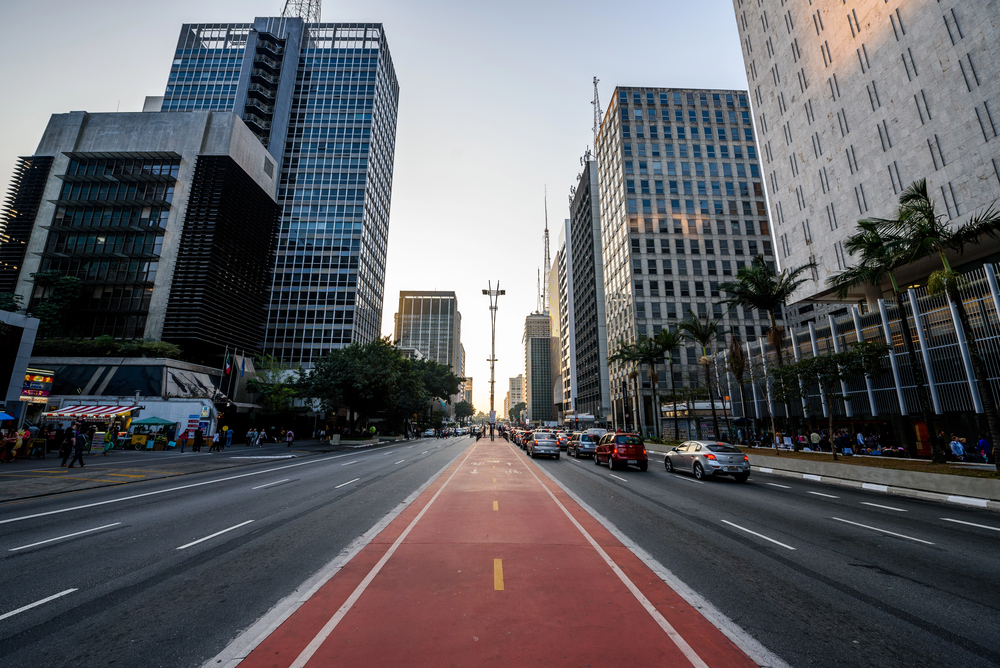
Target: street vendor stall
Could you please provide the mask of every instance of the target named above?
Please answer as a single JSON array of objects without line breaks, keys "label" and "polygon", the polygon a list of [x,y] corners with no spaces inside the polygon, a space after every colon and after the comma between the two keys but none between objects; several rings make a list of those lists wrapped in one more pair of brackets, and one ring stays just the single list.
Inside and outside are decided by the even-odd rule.
[{"label": "street vendor stall", "polygon": [[134,412],[140,410],[140,406],[104,405],[76,405],[64,407],[58,410],[43,413],[42,420],[52,422],[60,422],[63,429],[67,428],[74,422],[80,422],[84,431],[93,426],[96,430],[91,447],[91,452],[95,449],[105,451],[111,448],[104,446],[105,441],[114,443],[114,447],[124,447],[125,433],[131,423]]},{"label": "street vendor stall", "polygon": [[176,433],[177,423],[169,420],[157,417],[149,417],[132,421],[129,429],[130,441],[137,449],[167,449],[167,443],[173,441],[170,437],[171,433]]}]

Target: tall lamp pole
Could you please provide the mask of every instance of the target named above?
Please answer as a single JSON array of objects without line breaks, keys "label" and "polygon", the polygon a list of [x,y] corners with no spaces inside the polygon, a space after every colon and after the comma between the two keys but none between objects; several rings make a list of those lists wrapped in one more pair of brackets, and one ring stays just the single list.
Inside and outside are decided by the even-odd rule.
[{"label": "tall lamp pole", "polygon": [[496,360],[495,351],[495,330],[499,296],[505,295],[505,290],[499,290],[499,280],[495,289],[494,289],[491,282],[488,282],[488,288],[482,291],[484,295],[488,296],[490,304],[491,328],[491,357],[489,358],[491,374],[490,379],[490,438],[494,441],[494,426],[496,418],[495,411],[495,364]]}]

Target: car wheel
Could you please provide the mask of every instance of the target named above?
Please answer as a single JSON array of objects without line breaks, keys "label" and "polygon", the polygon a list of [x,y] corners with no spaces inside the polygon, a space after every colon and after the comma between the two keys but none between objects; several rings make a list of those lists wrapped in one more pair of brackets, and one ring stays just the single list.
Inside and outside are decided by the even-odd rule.
[{"label": "car wheel", "polygon": [[615,462],[612,456],[609,456],[608,462],[608,466],[611,471],[617,470]]},{"label": "car wheel", "polygon": [[533,459],[537,458],[533,450],[531,451],[529,451],[530,457]]},{"label": "car wheel", "polygon": [[578,447],[574,452],[574,456],[576,459],[580,459],[580,455]]},{"label": "car wheel", "polygon": [[560,458],[560,454],[558,453],[553,457],[557,460],[561,459]]},{"label": "car wheel", "polygon": [[699,463],[695,463],[693,471],[696,479],[701,480],[705,477],[705,474],[702,465]]},{"label": "car wheel", "polygon": [[749,475],[748,473],[744,473],[742,474],[737,474],[733,476],[736,481],[742,483],[744,483],[748,481]]},{"label": "car wheel", "polygon": [[648,467],[648,462],[644,462],[639,465],[639,470],[643,472],[647,471]]},{"label": "car wheel", "polygon": [[664,463],[665,469],[668,472],[674,472],[674,468],[671,460],[669,457],[665,457]]},{"label": "car wheel", "polygon": [[600,466],[601,463],[596,453],[594,455],[594,464]]}]

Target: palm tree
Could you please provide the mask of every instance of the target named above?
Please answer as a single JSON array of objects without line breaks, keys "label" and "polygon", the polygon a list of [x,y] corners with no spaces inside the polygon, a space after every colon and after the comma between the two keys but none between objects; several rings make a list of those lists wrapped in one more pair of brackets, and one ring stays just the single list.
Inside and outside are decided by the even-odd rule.
[{"label": "palm tree", "polygon": [[736,380],[740,395],[743,417],[745,426],[749,427],[749,422],[747,406],[743,384],[743,380],[747,369],[747,359],[739,340],[731,334],[730,343],[730,352],[728,362],[728,369],[733,375]]},{"label": "palm tree", "polygon": [[[900,254],[900,240],[883,236],[880,229],[892,225],[898,221],[875,218],[858,220],[858,232],[850,236],[844,243],[844,247],[851,256],[860,255],[859,263],[828,279],[827,284],[836,288],[839,297],[844,298],[850,288],[859,285],[878,287],[887,280],[890,281],[899,309],[901,332],[917,392],[921,415],[930,436],[935,462],[943,457],[937,442],[931,416],[922,366],[918,359],[904,305],[908,299],[907,291],[900,290],[894,271],[905,262]],[[916,305],[911,303],[911,309],[916,319]],[[911,448],[911,457],[916,455],[915,448]],[[920,323],[915,321],[915,326],[920,327]]]},{"label": "palm tree", "polygon": [[705,371],[705,381],[709,396],[713,420],[714,432],[717,440],[720,436],[718,421],[712,388],[709,368],[710,362],[708,355],[708,347],[718,338],[718,326],[721,320],[702,320],[696,316],[694,312],[690,310],[689,317],[679,324],[678,329],[689,339],[701,346],[702,354],[700,361]]},{"label": "palm tree", "polygon": [[[738,306],[748,309],[764,310],[768,313],[770,325],[767,335],[768,340],[775,352],[778,366],[784,366],[783,351],[784,329],[777,324],[775,312],[779,307],[783,307],[796,290],[809,279],[799,277],[806,271],[817,265],[813,262],[791,269],[786,269],[777,274],[768,267],[763,257],[758,255],[749,266],[740,269],[735,281],[722,283],[718,288],[729,296],[721,302],[727,304],[732,308]],[[772,433],[777,434],[773,413],[771,417]],[[785,403],[786,416],[791,417],[790,405]]]},{"label": "palm tree", "polygon": [[[663,359],[665,350],[658,338],[641,336],[634,344],[623,344],[615,354],[609,357],[609,361],[625,361],[634,363],[638,367],[645,365],[649,368],[649,376],[651,381],[653,397],[653,429],[659,437],[657,394],[658,375],[655,368]],[[641,394],[637,394],[637,400],[640,405],[638,411],[644,414],[643,400]],[[641,424],[641,420],[636,421]]]},{"label": "palm tree", "polygon": [[673,403],[674,423],[674,429],[675,439],[679,440],[678,420],[677,409],[677,395],[674,377],[674,367],[673,354],[675,350],[679,349],[682,343],[683,337],[681,332],[663,328],[656,338],[668,361],[668,368],[671,384],[671,394]]},{"label": "palm tree", "polygon": [[[985,211],[973,216],[964,224],[954,229],[949,226],[944,216],[936,213],[933,200],[929,197],[926,180],[922,179],[911,184],[901,194],[898,215],[896,221],[884,221],[888,235],[894,238],[893,244],[903,261],[910,263],[935,255],[941,259],[942,269],[932,273],[928,280],[928,292],[932,294],[946,294],[950,302],[955,305],[972,360],[973,369],[986,414],[992,442],[996,448],[1000,426],[997,421],[996,402],[988,378],[986,367],[972,330],[961,294],[965,279],[961,274],[953,270],[947,257],[948,250],[962,255],[967,245],[978,245],[985,238],[1000,239],[1000,215],[990,206]],[[996,467],[1000,473],[1000,461]]]}]

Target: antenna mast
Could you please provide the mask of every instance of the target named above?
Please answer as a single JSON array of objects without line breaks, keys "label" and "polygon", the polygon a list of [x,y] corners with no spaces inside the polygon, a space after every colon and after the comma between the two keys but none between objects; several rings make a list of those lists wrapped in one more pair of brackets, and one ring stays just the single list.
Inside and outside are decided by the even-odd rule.
[{"label": "antenna mast", "polygon": [[281,15],[283,17],[300,17],[307,23],[321,23],[321,8],[322,0],[286,0]]},{"label": "antenna mast", "polygon": [[594,124],[593,126],[594,144],[595,154],[597,150],[597,141],[601,123],[601,108],[599,100],[599,92],[598,87],[599,79],[595,76],[593,77],[594,97],[592,104],[594,107]]},{"label": "antenna mast", "polygon": [[544,203],[545,219],[544,242],[544,276],[542,286],[542,313],[548,313],[550,309],[550,295],[548,289],[551,262],[550,255],[550,242],[547,215],[547,187],[546,185]]}]

